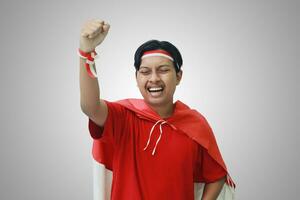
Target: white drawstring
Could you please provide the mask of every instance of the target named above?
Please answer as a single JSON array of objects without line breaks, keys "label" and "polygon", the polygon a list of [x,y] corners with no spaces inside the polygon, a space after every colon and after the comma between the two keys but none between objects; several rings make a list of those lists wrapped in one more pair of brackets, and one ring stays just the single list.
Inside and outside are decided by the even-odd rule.
[{"label": "white drawstring", "polygon": [[160,124],[160,135],[156,142],[156,144],[152,152],[152,155],[156,154],[155,153],[155,152],[157,145],[161,138],[162,134],[162,125],[168,122],[164,121]]},{"label": "white drawstring", "polygon": [[155,151],[159,141],[160,141],[162,134],[162,125],[168,122],[164,121],[165,120],[159,120],[152,126],[147,143],[144,149],[145,150],[146,150],[150,142],[151,137],[154,129],[157,124],[160,123],[161,123],[160,126],[160,135],[156,142],[155,146],[152,152],[152,155],[156,154],[155,153]]}]

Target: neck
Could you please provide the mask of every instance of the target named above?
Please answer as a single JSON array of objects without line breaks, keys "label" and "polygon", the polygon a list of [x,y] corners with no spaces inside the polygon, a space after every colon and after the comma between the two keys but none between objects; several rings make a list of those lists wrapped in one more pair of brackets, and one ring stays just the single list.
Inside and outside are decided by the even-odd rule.
[{"label": "neck", "polygon": [[170,117],[173,113],[174,109],[174,105],[172,101],[170,101],[170,103],[162,105],[148,105],[162,118],[166,118]]}]

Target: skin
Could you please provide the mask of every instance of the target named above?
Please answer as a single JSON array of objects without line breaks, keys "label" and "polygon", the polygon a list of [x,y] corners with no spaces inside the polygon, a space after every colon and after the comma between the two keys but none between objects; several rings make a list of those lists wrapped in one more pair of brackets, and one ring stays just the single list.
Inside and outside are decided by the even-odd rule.
[{"label": "skin", "polygon": [[[136,74],[137,85],[146,103],[163,118],[171,116],[173,112],[173,97],[176,87],[180,82],[182,75],[182,71],[176,73],[174,66],[172,61],[167,58],[159,56],[154,56],[152,57],[143,58],[139,69]],[[162,87],[164,91],[157,93],[153,93],[151,94],[148,90],[149,87]]]},{"label": "skin", "polygon": [[[149,57],[142,59],[140,68],[136,73],[136,79],[138,87],[146,103],[163,118],[166,118],[172,115],[174,109],[173,100],[173,96],[177,86],[180,82],[182,77],[182,71],[176,73],[173,62],[166,58],[157,56],[155,57]],[[80,98],[82,111],[98,125],[103,126],[105,122],[108,112],[106,103],[100,98],[100,93],[97,79],[92,79],[88,76],[84,66],[85,60],[80,59]],[[89,52],[95,49],[99,45],[100,45],[106,36],[110,28],[110,25],[102,20],[90,20],[85,23],[81,30],[80,37],[80,49],[85,52]],[[215,200],[219,194],[224,183],[225,179],[224,178],[212,183],[206,184],[203,193],[202,200]],[[159,94],[151,95],[147,89],[149,87],[163,87],[163,91]]]},{"label": "skin", "polygon": [[[173,62],[167,58],[159,56],[155,56],[151,57],[147,57],[142,59],[141,64],[139,69],[136,73],[136,77],[137,85],[146,103],[163,118],[166,118],[172,115],[174,108],[173,97],[177,86],[180,82],[182,78],[182,73],[181,69],[178,73],[176,73]],[[218,196],[223,186],[225,181],[225,177],[215,182],[206,184],[203,193],[202,200],[215,200]],[[150,87],[162,87],[164,91],[155,94],[151,94],[148,89]]]},{"label": "skin", "polygon": [[211,183],[205,184],[202,197],[202,200],[216,200],[219,195],[219,194],[221,191],[226,179],[226,177],[225,177],[223,178],[222,178],[217,181]]}]

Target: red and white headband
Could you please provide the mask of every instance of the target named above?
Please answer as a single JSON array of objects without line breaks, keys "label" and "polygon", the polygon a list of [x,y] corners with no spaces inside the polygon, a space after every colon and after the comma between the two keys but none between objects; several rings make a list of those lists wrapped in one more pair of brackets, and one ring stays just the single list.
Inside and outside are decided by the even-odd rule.
[{"label": "red and white headband", "polygon": [[160,56],[170,59],[176,66],[177,70],[180,70],[180,67],[178,63],[176,62],[174,62],[174,60],[169,52],[166,51],[161,49],[155,49],[157,50],[153,50],[145,51],[142,56],[141,59],[148,57],[156,56]]},{"label": "red and white headband", "polygon": [[160,56],[170,59],[171,61],[175,61],[174,60],[169,52],[166,51],[161,49],[155,49],[157,50],[153,50],[145,51],[142,56],[141,59],[148,57],[156,56]]}]

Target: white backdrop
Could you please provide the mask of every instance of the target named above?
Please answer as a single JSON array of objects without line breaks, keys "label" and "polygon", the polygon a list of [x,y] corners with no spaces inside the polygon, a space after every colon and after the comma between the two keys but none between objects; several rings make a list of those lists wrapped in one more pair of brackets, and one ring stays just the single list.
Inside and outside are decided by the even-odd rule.
[{"label": "white backdrop", "polygon": [[231,174],[237,185],[237,199],[249,200],[256,199],[297,199],[296,191],[299,187],[299,159],[297,146],[299,142],[299,3],[295,1],[157,1],[115,1],[14,1],[0,2],[1,42],[1,64],[0,83],[1,87],[0,190],[0,199],[6,200],[27,199],[55,199],[59,200],[74,199],[92,199],[92,177],[91,140],[88,130],[87,117],[80,111],[79,86],[79,60],[77,56],[80,29],[85,20],[92,18],[104,19],[111,24],[110,32],[103,44],[97,48],[100,58],[96,61],[102,98],[110,100],[117,100],[130,97],[141,97],[134,79],[133,54],[138,46],[149,39],[167,40],[175,44],[183,55],[183,79],[176,92],[176,98],[199,110],[207,119],[213,129],[224,159]]}]

